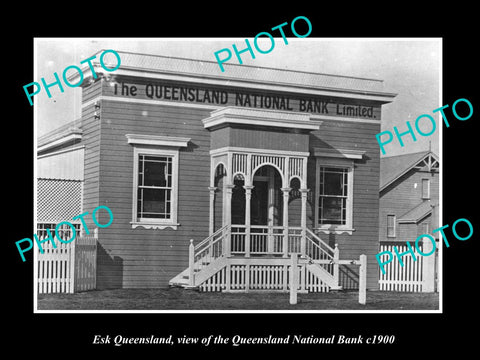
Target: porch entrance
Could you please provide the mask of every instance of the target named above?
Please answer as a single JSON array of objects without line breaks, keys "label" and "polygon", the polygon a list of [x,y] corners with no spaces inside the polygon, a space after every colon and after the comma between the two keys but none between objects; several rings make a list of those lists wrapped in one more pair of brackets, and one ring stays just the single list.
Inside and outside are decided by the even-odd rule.
[{"label": "porch entrance", "polygon": [[[250,224],[253,226],[282,226],[282,217],[283,199],[281,191],[281,176],[274,167],[266,165],[257,170],[253,178],[253,186],[251,186],[250,211]],[[234,185],[232,192],[232,204],[231,209],[232,225],[245,225],[246,216],[245,215],[245,192],[245,181],[242,175],[235,176]]]},{"label": "porch entrance", "polygon": [[229,107],[214,111],[209,118],[202,120],[204,127],[210,131],[211,143],[210,214],[209,235],[213,234],[221,228],[229,228],[224,249],[226,256],[235,255],[247,256],[264,254],[286,257],[293,251],[304,255],[306,250],[307,215],[307,164],[309,156],[309,135],[312,130],[319,130],[319,125],[310,121],[308,114],[290,113]]},{"label": "porch entrance", "polygon": [[288,278],[288,270],[292,266],[290,256],[297,253],[301,256],[299,289],[303,291],[318,291],[325,288],[338,288],[338,261],[335,265],[333,260],[338,259],[338,249],[333,249],[307,227],[307,202],[307,164],[309,156],[309,132],[319,129],[319,124],[311,122],[308,114],[226,107],[212,112],[210,117],[202,120],[204,127],[210,131],[211,138],[210,163],[209,209],[210,215],[209,236],[197,244],[190,240],[189,253],[189,267],[172,280],[171,284],[181,284],[191,287],[205,287],[228,291],[273,290],[286,291],[291,284]]},{"label": "porch entrance", "polygon": [[[245,185],[245,181],[242,174],[234,176],[234,185],[232,189],[231,212],[232,227],[231,250],[232,255],[261,255],[272,254],[279,251],[279,246],[278,241],[283,241],[283,236],[284,232],[282,215],[283,203],[283,198],[281,189],[282,179],[281,175],[272,165],[264,165],[257,169],[251,180],[252,186]],[[249,207],[249,214],[245,213]]]}]

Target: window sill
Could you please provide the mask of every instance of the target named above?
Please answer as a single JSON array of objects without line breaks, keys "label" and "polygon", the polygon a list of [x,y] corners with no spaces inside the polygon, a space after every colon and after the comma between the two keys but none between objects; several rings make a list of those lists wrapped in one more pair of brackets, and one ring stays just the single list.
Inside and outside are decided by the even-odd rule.
[{"label": "window sill", "polygon": [[130,222],[130,225],[131,223],[133,229],[137,228],[138,227],[142,227],[146,229],[158,229],[162,230],[168,228],[170,228],[177,231],[177,227],[181,224],[175,223],[166,223],[146,222]]},{"label": "window sill", "polygon": [[352,235],[353,231],[355,231],[355,229],[346,227],[334,226],[329,226],[327,227],[321,227],[315,228],[315,233],[321,232],[325,234],[335,234],[339,235],[345,233],[349,234],[347,235]]}]

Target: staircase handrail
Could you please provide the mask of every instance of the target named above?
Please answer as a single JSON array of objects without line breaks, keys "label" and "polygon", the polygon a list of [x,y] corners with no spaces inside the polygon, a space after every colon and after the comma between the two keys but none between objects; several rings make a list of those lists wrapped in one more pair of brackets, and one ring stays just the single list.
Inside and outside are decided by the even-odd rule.
[{"label": "staircase handrail", "polygon": [[311,244],[317,248],[322,252],[329,258],[333,260],[334,259],[336,250],[335,249],[331,247],[325,242],[309,228],[306,228],[306,238]]},{"label": "staircase handrail", "polygon": [[[210,235],[199,243],[195,245],[195,254],[197,254],[197,251],[200,252],[199,249],[203,251],[205,249],[201,249],[205,244],[209,244],[210,247],[213,243],[214,242],[215,242],[222,238],[216,239],[214,238],[217,236],[222,233],[230,227],[231,226],[227,224],[225,225],[212,234]],[[215,239],[213,242],[212,243],[212,239]]]},{"label": "staircase handrail", "polygon": [[299,261],[305,261],[306,264],[315,265],[321,268],[330,274],[333,278],[334,284],[338,289],[339,283],[339,268],[340,262],[338,258],[338,248],[336,248],[334,255],[331,260],[327,263],[313,259],[313,258],[306,254],[302,257],[304,258]]}]

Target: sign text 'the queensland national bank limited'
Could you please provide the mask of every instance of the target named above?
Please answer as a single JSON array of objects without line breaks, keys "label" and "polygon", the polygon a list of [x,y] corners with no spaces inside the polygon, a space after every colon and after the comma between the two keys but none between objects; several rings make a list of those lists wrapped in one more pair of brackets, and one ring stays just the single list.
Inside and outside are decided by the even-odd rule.
[{"label": "sign text 'the queensland national bank limited'", "polygon": [[199,103],[209,105],[233,106],[286,111],[303,112],[333,116],[372,119],[380,119],[381,113],[381,106],[367,106],[344,103],[326,97],[298,96],[268,94],[257,92],[239,91],[222,88],[188,85],[183,86],[164,82],[147,83],[113,82],[105,88],[106,95],[124,97],[134,97],[139,99],[169,101],[191,103]]}]

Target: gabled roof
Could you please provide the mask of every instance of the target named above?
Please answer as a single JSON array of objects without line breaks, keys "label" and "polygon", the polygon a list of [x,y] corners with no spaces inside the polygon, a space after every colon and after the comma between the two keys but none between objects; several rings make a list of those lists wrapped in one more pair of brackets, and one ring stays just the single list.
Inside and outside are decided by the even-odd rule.
[{"label": "gabled roof", "polygon": [[423,160],[430,155],[438,162],[438,157],[433,152],[429,151],[423,151],[419,152],[395,156],[380,158],[380,192],[400,177],[409,171]]}]

